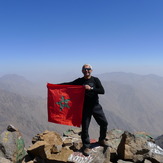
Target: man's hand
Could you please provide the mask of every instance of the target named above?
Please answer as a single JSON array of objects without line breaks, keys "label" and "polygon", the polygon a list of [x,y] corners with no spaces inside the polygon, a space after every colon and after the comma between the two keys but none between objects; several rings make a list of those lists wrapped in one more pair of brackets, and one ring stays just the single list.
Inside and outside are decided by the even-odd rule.
[{"label": "man's hand", "polygon": [[91,87],[89,85],[85,85],[85,89],[87,90],[91,90]]}]

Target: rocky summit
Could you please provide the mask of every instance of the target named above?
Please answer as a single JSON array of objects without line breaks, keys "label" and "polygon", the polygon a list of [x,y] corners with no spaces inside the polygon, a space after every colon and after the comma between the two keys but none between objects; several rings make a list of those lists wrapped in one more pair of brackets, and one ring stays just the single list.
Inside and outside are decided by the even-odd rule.
[{"label": "rocky summit", "polygon": [[66,131],[61,135],[54,131],[49,131],[47,130],[34,136],[31,141],[31,145],[26,149],[22,136],[18,129],[11,125],[9,125],[6,130],[1,133],[0,138],[0,163],[69,163],[130,163],[163,163],[163,149],[155,144],[155,140],[147,133],[143,132],[130,133],[130,132],[117,129],[114,129],[107,132],[107,141],[109,146],[104,147],[99,145],[96,139],[91,139],[91,154],[88,156],[84,156],[82,153],[82,142],[80,136],[81,132],[81,128],[72,128]]}]

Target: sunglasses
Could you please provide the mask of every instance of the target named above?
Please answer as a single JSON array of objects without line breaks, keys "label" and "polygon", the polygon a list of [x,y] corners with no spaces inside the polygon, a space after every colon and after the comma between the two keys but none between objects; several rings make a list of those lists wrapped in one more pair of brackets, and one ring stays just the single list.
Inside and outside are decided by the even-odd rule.
[{"label": "sunglasses", "polygon": [[82,70],[87,71],[85,70],[89,71],[92,69],[90,68],[85,68]]}]

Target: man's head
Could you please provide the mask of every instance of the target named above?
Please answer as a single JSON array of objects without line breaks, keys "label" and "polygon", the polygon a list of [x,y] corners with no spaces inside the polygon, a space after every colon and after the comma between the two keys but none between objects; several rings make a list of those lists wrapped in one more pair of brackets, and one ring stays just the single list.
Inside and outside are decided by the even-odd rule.
[{"label": "man's head", "polygon": [[84,64],[82,67],[82,73],[83,73],[85,78],[90,78],[91,76],[91,74],[93,70],[92,71],[92,66],[89,64]]}]

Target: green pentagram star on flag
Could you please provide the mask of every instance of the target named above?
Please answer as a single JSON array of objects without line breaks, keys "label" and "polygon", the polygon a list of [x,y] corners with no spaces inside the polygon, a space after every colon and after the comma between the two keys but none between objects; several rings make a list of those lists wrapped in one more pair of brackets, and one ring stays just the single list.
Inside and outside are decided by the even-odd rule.
[{"label": "green pentagram star on flag", "polygon": [[61,100],[58,102],[55,103],[59,105],[60,105],[60,109],[61,111],[65,108],[70,108],[70,105],[69,107],[68,102],[71,100],[69,99],[65,99],[65,97],[63,96],[61,96]]}]

